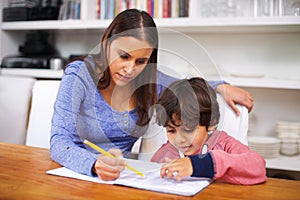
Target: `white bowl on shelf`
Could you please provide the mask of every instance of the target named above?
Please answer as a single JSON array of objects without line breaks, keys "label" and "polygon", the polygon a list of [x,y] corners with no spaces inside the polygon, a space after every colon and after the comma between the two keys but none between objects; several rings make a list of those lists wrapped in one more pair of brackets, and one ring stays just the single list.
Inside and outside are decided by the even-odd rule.
[{"label": "white bowl on shelf", "polygon": [[298,151],[300,154],[300,140],[298,140]]},{"label": "white bowl on shelf", "polygon": [[267,74],[267,70],[262,66],[245,66],[247,65],[239,66],[234,66],[224,65],[220,65],[220,67],[221,71],[233,77],[240,78],[263,78]]},{"label": "white bowl on shelf", "polygon": [[279,139],[275,137],[263,136],[248,136],[248,145],[250,149],[260,154],[260,155],[266,159],[273,158],[277,158],[279,155],[280,145],[280,141]]},{"label": "white bowl on shelf", "polygon": [[288,156],[291,156],[298,155],[299,151],[299,147],[298,140],[294,139],[281,139],[280,152],[280,154]]}]

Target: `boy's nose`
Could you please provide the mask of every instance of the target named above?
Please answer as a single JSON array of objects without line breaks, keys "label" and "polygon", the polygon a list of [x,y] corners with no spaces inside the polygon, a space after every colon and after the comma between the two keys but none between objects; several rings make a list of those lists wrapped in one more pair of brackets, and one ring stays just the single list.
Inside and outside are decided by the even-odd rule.
[{"label": "boy's nose", "polygon": [[175,139],[174,139],[176,144],[181,144],[186,142],[186,138],[183,134],[177,133]]}]

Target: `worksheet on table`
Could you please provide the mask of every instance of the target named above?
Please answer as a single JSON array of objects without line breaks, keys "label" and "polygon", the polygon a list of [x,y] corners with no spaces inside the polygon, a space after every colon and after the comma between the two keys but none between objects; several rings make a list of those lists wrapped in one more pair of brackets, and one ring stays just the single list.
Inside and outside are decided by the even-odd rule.
[{"label": "worksheet on table", "polygon": [[119,178],[113,181],[103,181],[97,177],[93,177],[77,173],[64,167],[46,171],[47,175],[48,174],[61,176],[94,182],[106,184],[113,184],[120,185],[137,188],[145,190],[149,190],[158,192],[175,194],[187,196],[192,196],[201,191],[210,184],[210,179],[202,178],[185,177],[181,182],[174,179],[166,178],[160,178],[160,169],[162,165],[157,163],[150,162],[138,160],[134,160],[126,159],[127,163],[144,174],[144,176],[140,176],[133,172],[127,169],[122,172]]}]

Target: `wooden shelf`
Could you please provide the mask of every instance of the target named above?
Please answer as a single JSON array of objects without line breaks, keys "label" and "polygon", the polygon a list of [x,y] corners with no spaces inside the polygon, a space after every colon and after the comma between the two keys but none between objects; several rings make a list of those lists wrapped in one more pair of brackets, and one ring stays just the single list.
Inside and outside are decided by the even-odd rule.
[{"label": "wooden shelf", "polygon": [[230,84],[241,87],[248,87],[263,88],[267,88],[286,89],[295,89],[299,90],[300,88],[300,80],[291,80],[277,79],[269,77],[259,78],[241,78],[233,77],[227,76],[229,77],[223,77],[223,79],[230,83]]},{"label": "wooden shelf", "polygon": [[156,22],[157,26],[163,28],[168,28],[176,30],[183,32],[187,32],[191,33],[193,32],[197,33],[206,32],[253,32],[300,32],[300,17],[284,16],[286,17],[238,17],[216,18],[199,18],[191,19],[193,18],[161,19],[157,19]]},{"label": "wooden shelf", "polygon": [[[165,28],[185,32],[220,32],[218,31],[232,32],[300,32],[300,17],[288,16],[283,16],[281,17],[245,17],[211,18],[173,18],[155,19],[156,23],[159,28]],[[1,22],[2,30],[7,31],[30,30],[64,30],[93,29],[105,29],[110,24],[111,20],[54,20],[50,21],[35,21],[13,22]]]},{"label": "wooden shelf", "polygon": [[55,79],[59,79],[61,78],[63,74],[63,70],[59,70],[41,69],[26,69],[8,68],[2,68],[0,72],[0,74],[6,75],[19,76],[27,76],[36,78]]},{"label": "wooden shelf", "polygon": [[[264,77],[266,78],[240,78],[228,76],[222,77],[222,79],[233,85],[241,87],[269,88],[286,89],[294,89],[299,90],[300,88],[300,80],[283,80],[270,78]],[[46,78],[59,79],[61,78],[63,74],[63,70],[57,70],[59,71],[47,69],[27,69],[7,68],[3,68],[2,70],[2,74],[6,75],[29,76],[37,78]],[[216,80],[220,79],[220,77],[208,76],[207,75],[206,79],[211,80]]]},{"label": "wooden shelf", "polygon": [[293,157],[281,156],[281,154],[278,158],[270,159],[266,159],[266,168],[269,169],[275,169],[282,170],[293,171],[300,172],[300,156],[291,156]]}]

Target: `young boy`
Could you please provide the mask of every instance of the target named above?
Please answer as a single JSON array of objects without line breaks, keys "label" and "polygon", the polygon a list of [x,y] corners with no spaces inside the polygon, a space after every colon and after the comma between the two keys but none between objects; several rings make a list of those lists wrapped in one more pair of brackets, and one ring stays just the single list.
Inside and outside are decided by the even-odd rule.
[{"label": "young boy", "polygon": [[162,94],[157,104],[157,120],[158,124],[166,127],[168,142],[161,147],[150,160],[153,162],[168,162],[161,169],[161,177],[175,178],[174,173],[177,174],[176,179],[181,180],[184,176],[201,177],[206,177],[214,180],[221,179],[230,183],[247,185],[256,184],[266,181],[265,160],[257,153],[250,150],[247,146],[230,136],[226,132],[215,130],[220,118],[219,107],[214,90],[208,84],[204,79],[200,78],[187,79],[179,80],[171,84]]}]

